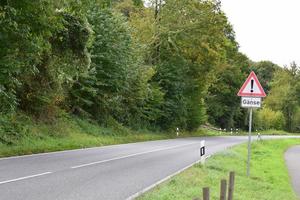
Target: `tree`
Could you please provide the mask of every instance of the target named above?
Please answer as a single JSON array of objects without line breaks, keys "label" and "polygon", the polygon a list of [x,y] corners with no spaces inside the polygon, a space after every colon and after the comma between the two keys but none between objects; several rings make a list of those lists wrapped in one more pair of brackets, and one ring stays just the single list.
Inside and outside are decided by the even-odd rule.
[{"label": "tree", "polygon": [[89,28],[84,18],[80,15],[75,17],[72,13],[72,9],[61,11],[57,6],[64,1],[54,4],[47,0],[30,1],[19,1],[8,1],[1,5],[2,20],[0,20],[3,37],[0,38],[1,42],[1,52],[0,59],[1,71],[0,76],[1,100],[0,104],[5,108],[15,109],[17,106],[23,110],[38,117],[42,115],[49,117],[55,115],[55,108],[63,102],[68,87],[69,89],[73,79],[77,77],[79,73],[88,68],[89,64],[89,57],[87,50],[89,35]]},{"label": "tree", "polygon": [[151,65],[157,65],[157,75],[155,79],[165,92],[165,103],[162,109],[165,115],[161,119],[162,123],[169,120],[174,123],[168,122],[169,128],[173,128],[177,126],[191,130],[196,129],[206,121],[206,108],[204,100],[209,86],[211,82],[212,71],[222,63],[226,63],[227,55],[234,54],[237,50],[237,45],[232,28],[228,23],[227,19],[220,9],[219,3],[214,1],[191,1],[185,2],[177,0],[171,0],[169,1],[154,1],[151,8],[153,12],[148,9],[144,9],[144,11],[131,16],[130,21],[136,30],[134,37],[137,41],[145,45],[145,62]]},{"label": "tree", "polygon": [[37,70],[36,66],[41,62],[43,52],[49,50],[49,46],[48,41],[43,38],[51,38],[51,32],[56,24],[56,18],[50,18],[54,11],[52,7],[47,2],[42,0],[29,2],[22,0],[19,1],[2,1],[0,7],[0,30],[1,34],[0,43],[0,97],[1,112],[5,112],[15,110],[19,102],[16,96],[16,89],[22,84],[19,79],[19,75],[24,73],[29,74],[35,73]]},{"label": "tree", "polygon": [[277,65],[269,61],[263,61],[255,63],[251,67],[251,69],[254,70],[257,75],[260,82],[266,93],[267,94],[268,94],[271,88],[270,89],[270,84],[273,79],[274,75],[274,73],[278,70],[280,70],[280,67]]},{"label": "tree", "polygon": [[113,119],[120,123],[127,125],[132,125],[154,122],[160,115],[159,108],[163,94],[160,90],[159,86],[150,82],[156,71],[151,67],[143,65],[140,61],[139,54],[139,47],[132,41],[129,27],[127,26],[126,21],[121,15],[113,12],[112,9],[95,7],[90,10],[88,16],[89,23],[91,24],[94,34],[94,41],[90,50],[91,54],[91,67],[88,76],[81,78],[77,83],[73,89],[72,94],[74,106],[79,107],[94,116],[94,118],[103,123],[105,123],[109,120]]},{"label": "tree", "polygon": [[242,83],[244,78],[243,74],[238,66],[223,65],[217,68],[214,73],[215,80],[210,87],[208,95],[206,101],[208,106],[208,110],[209,122],[222,128],[226,128],[227,129],[235,127],[240,128],[242,127],[238,120],[236,120],[237,116],[240,115],[240,99],[237,95],[238,90]]},{"label": "tree", "polygon": [[297,112],[299,104],[299,100],[296,93],[297,91],[296,87],[298,82],[297,75],[298,73],[294,65],[291,69],[286,68],[283,70],[279,70],[275,72],[273,80],[271,83],[271,90],[269,95],[265,101],[266,107],[274,109],[276,111],[282,111],[284,115],[286,123],[286,130],[291,131],[295,131],[294,122],[294,117]]}]

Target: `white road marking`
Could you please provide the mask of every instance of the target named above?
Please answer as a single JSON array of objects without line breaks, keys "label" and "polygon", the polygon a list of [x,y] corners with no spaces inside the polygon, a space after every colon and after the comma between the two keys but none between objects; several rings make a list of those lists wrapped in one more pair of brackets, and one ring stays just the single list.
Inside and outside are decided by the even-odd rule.
[{"label": "white road marking", "polygon": [[39,153],[26,155],[16,156],[4,157],[0,158],[0,162],[2,160],[19,159],[22,158],[42,156],[56,154],[68,153],[77,152],[88,150],[99,149],[109,149],[122,146],[126,146],[138,144],[144,143],[161,142],[165,142],[174,140],[187,139],[185,138],[175,138],[177,139],[172,139],[156,140],[139,142],[135,142],[124,144],[119,144],[103,146],[89,147],[76,149],[57,151],[53,152]]},{"label": "white road marking", "polygon": [[[124,144],[119,144],[106,146],[94,147],[83,148],[70,150],[57,151],[53,152],[42,153],[38,153],[34,154],[17,156],[5,157],[0,158],[0,161],[3,160],[17,159],[31,157],[43,156],[48,155],[66,153],[70,153],[80,151],[96,149],[104,149],[122,146],[136,144],[141,143],[158,142],[156,141],[146,141],[142,142],[136,142]],[[300,138],[300,136],[292,136],[294,135],[288,136],[277,136],[265,135],[261,135],[264,137],[276,137],[274,138],[263,138],[266,139],[276,139],[293,138]],[[213,138],[222,138],[238,137],[246,137],[246,135],[241,135],[239,136],[216,136]],[[184,138],[176,138],[178,139],[173,139],[157,140],[160,141],[170,141],[180,139],[186,139]]]},{"label": "white road marking", "polygon": [[162,148],[149,151],[137,153],[124,156],[114,158],[98,161],[85,164],[74,166],[70,168],[74,169],[80,168],[84,167],[99,164],[108,162],[122,159],[136,156],[151,153],[161,151],[173,149],[190,145],[199,144],[199,142],[192,142],[194,143],[190,143],[182,145],[178,145],[166,148]]},{"label": "white road marking", "polygon": [[0,186],[2,184],[11,183],[9,182],[14,182],[26,179],[28,179],[41,176],[53,173],[51,172],[44,172],[46,173],[37,174],[24,177],[22,177],[14,179],[4,181],[0,182]]},{"label": "white road marking", "polygon": [[[194,165],[200,163],[200,160],[198,160],[193,163],[181,169],[166,177],[143,189],[138,192],[135,193],[127,198],[125,199],[128,200],[133,200],[140,196],[141,195],[152,189],[162,183],[177,175],[193,166]],[[274,136],[274,138],[272,136],[268,136],[270,137],[266,139],[277,139],[281,139],[276,136]],[[286,137],[289,138],[300,138],[300,136],[292,136],[290,137]],[[210,154],[206,156],[206,159],[208,159],[213,156]],[[232,146],[228,147],[227,146],[224,150],[228,148],[231,148]],[[285,138],[283,135],[283,139]],[[216,154],[216,151],[215,153],[212,154]]]},{"label": "white road marking", "polygon": [[[200,163],[200,160],[198,160],[189,165],[181,169],[166,177],[149,186],[134,194],[127,198],[126,200],[133,200],[135,199],[142,194],[152,189],[162,183],[177,175],[193,166],[196,164]],[[211,156],[212,155],[208,155],[207,157],[206,155],[206,159],[210,158]]]}]

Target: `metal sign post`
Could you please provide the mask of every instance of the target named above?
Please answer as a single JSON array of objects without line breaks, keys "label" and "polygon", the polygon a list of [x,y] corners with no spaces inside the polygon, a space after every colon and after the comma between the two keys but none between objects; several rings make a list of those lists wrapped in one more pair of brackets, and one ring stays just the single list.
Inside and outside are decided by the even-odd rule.
[{"label": "metal sign post", "polygon": [[247,174],[248,178],[250,175],[250,171],[251,151],[251,144],[252,140],[251,138],[252,124],[253,112],[253,108],[260,108],[262,103],[261,97],[266,97],[266,95],[260,83],[257,78],[256,74],[252,71],[238,93],[238,96],[241,96],[241,107],[245,108],[249,108],[249,122],[248,143],[248,148],[247,169]]},{"label": "metal sign post", "polygon": [[252,142],[251,136],[252,126],[252,122],[253,108],[250,108],[249,121],[249,125],[248,140],[248,152],[247,167],[247,175],[249,178],[250,174],[250,168],[251,152],[251,140]]}]

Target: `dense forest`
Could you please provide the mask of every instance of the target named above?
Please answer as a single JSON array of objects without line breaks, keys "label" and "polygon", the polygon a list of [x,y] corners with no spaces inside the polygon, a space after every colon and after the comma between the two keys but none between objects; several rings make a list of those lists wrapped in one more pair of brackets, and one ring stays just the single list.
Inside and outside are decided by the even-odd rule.
[{"label": "dense forest", "polygon": [[221,2],[216,0],[154,0],[145,2],[137,0],[0,0],[0,140],[5,143],[8,134],[15,134],[22,129],[17,116],[22,115],[39,122],[54,123],[63,116],[70,115],[84,119],[96,121],[100,126],[110,126],[116,124],[135,130],[139,129],[158,130],[173,130],[178,127],[183,130],[194,131],[204,124],[210,124],[219,128],[247,128],[247,110],[240,108],[240,98],[235,95],[252,69],[258,76],[267,94],[263,108],[255,111],[255,128],[286,130],[292,132],[300,132],[300,71],[296,63],[283,67],[268,61],[254,62],[240,52],[233,28],[221,8]]}]

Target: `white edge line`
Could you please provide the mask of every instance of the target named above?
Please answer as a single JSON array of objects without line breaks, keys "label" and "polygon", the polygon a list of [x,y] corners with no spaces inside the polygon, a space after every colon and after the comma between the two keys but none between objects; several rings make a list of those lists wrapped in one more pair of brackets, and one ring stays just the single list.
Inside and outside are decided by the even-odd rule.
[{"label": "white edge line", "polygon": [[[99,146],[91,147],[86,147],[76,149],[62,150],[60,152],[60,150],[52,152],[37,153],[33,154],[23,155],[14,156],[4,157],[0,158],[0,161],[3,160],[15,159],[31,157],[41,156],[55,154],[66,153],[70,152],[74,152],[86,150],[100,149],[104,148],[117,147],[123,145],[128,145],[140,143],[142,142],[136,142],[134,143],[126,143],[122,144],[108,145]],[[152,142],[150,141],[143,141],[146,142]]]},{"label": "white edge line", "polygon": [[[26,155],[22,155],[5,157],[0,158],[0,161],[3,160],[15,159],[31,157],[48,155],[55,154],[73,152],[87,150],[98,149],[107,148],[111,148],[120,146],[125,145],[129,145],[141,143],[155,142],[160,141],[170,141],[174,140],[183,139],[195,138],[193,137],[186,137],[181,138],[165,139],[159,140],[155,140],[143,141],[128,143],[121,144],[107,145],[91,147],[82,148],[66,150],[56,151],[52,152],[38,153]],[[229,137],[227,138],[234,137],[247,137],[247,135],[243,135],[229,136],[226,135],[222,136],[202,136],[196,137],[197,138],[201,138],[208,137],[212,138]],[[300,136],[298,135],[261,135],[264,137],[274,137],[272,136],[278,137],[282,136],[288,138],[300,138]],[[263,138],[266,139],[270,139],[268,138]],[[281,138],[284,139],[286,138]]]},{"label": "white edge line", "polygon": [[[189,165],[183,168],[168,176],[147,187],[140,191],[132,195],[125,200],[133,200],[141,195],[146,192],[152,189],[162,183],[179,174],[188,169],[196,164],[200,163],[201,160],[198,160]],[[207,157],[206,155],[206,159],[210,158],[211,156],[212,155],[208,155]]]},{"label": "white edge line", "polygon": [[45,175],[53,173],[51,172],[44,172],[46,173],[37,174],[24,177],[22,177],[18,178],[5,181],[0,182],[0,186],[2,184],[11,183],[9,182],[14,182],[22,180],[36,177]]},{"label": "white edge line", "polygon": [[[128,200],[133,200],[141,195],[157,186],[162,183],[177,175],[191,167],[196,164],[201,162],[201,160],[198,160],[193,163],[185,167],[170,175],[164,178],[149,186],[136,193],[132,195],[125,199]],[[207,154],[206,159],[208,159],[213,155],[208,155]],[[296,137],[294,138],[300,138],[298,137],[300,136]],[[226,147],[225,149],[227,149]]]},{"label": "white edge line", "polygon": [[180,147],[188,146],[191,145],[198,144],[198,142],[192,142],[194,143],[190,143],[182,145],[178,145],[166,148],[162,148],[149,151],[137,153],[124,156],[114,158],[105,160],[98,161],[85,164],[69,167],[72,169],[75,169],[89,166],[103,163],[113,161],[122,159],[132,157],[155,152],[167,150],[174,149]]},{"label": "white edge line", "polygon": [[[42,156],[47,155],[64,153],[81,151],[85,150],[102,149],[111,148],[128,145],[132,145],[142,143],[156,142],[160,142],[178,140],[193,138],[194,137],[187,137],[185,138],[177,138],[169,139],[155,140],[141,141],[129,143],[117,144],[111,145],[107,145],[91,147],[82,148],[65,150],[50,152],[39,153],[24,155],[13,156],[5,157],[0,158],[0,161],[3,160],[15,159],[31,157]],[[219,137],[221,136],[217,136],[215,137]],[[201,138],[203,137],[198,137]]]}]

